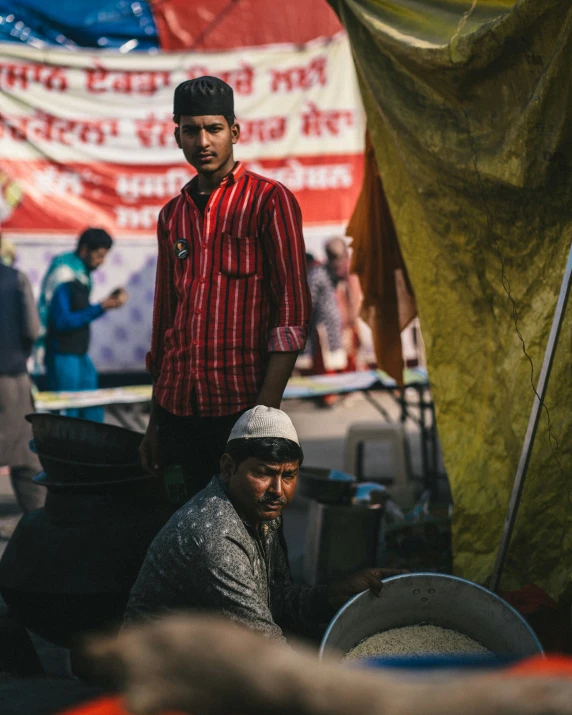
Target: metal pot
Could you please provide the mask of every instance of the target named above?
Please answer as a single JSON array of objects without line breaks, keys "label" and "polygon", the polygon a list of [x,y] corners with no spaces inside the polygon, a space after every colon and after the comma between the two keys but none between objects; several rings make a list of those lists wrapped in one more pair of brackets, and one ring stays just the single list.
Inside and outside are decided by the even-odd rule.
[{"label": "metal pot", "polygon": [[377,598],[369,591],[357,595],[342,607],[333,619],[324,636],[320,651],[320,658],[326,654],[340,658],[364,639],[382,631],[424,623],[456,630],[479,642],[495,654],[506,656],[530,656],[543,652],[540,642],[522,616],[497,595],[478,585],[461,578],[433,573],[420,573],[393,577],[384,581],[381,598]]},{"label": "metal pot", "polygon": [[94,422],[88,420],[45,413],[34,413],[26,416],[27,421],[32,425],[35,447],[42,454],[61,459],[100,464],[119,464],[140,462],[138,450],[144,435],[138,432],[107,424]]},{"label": "metal pot", "polygon": [[[38,458],[50,481],[67,482],[79,485],[96,484],[108,482],[119,482],[134,478],[144,478],[147,474],[140,463],[118,464],[98,464],[81,462],[53,457],[37,451]],[[35,480],[40,484],[43,480]]]},{"label": "metal pot", "polygon": [[44,509],[26,514],[21,518],[0,560],[0,591],[12,615],[26,627],[48,640],[65,647],[71,647],[77,639],[87,632],[105,630],[121,622],[129,594],[151,542],[175,509],[167,501],[162,480],[147,478],[122,482],[84,485],[47,482],[48,492]]}]

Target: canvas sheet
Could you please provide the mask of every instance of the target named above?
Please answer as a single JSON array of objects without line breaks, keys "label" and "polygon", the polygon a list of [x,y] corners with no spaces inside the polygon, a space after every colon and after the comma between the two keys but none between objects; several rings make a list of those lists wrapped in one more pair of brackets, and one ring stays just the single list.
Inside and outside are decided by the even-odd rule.
[{"label": "canvas sheet", "polygon": [[[444,456],[454,496],[454,556],[456,573],[483,584],[491,573],[532,403],[531,364],[523,352],[522,337],[537,381],[572,237],[572,106],[569,80],[572,54],[572,5],[555,0],[330,0],[349,34],[377,160],[404,257],[417,299]],[[546,412],[541,419],[502,588],[514,588],[535,582],[557,598],[572,580],[572,509],[570,496],[572,472],[572,307],[568,307],[546,400],[551,422],[552,445]]]}]

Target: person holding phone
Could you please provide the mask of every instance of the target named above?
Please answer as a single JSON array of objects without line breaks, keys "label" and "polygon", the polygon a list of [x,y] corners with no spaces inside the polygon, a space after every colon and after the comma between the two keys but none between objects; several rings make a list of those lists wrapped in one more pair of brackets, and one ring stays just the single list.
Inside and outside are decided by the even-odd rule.
[{"label": "person holding phone", "polygon": [[[39,308],[43,329],[42,343],[49,391],[77,391],[97,389],[99,383],[97,372],[88,354],[90,335],[90,324],[106,312],[123,306],[129,297],[123,288],[116,289],[102,303],[90,304],[91,274],[104,263],[113,241],[107,232],[99,228],[89,228],[80,235],[75,252],[55,256],[42,283]],[[104,418],[104,410],[101,406],[67,410],[66,415],[102,422]]]}]

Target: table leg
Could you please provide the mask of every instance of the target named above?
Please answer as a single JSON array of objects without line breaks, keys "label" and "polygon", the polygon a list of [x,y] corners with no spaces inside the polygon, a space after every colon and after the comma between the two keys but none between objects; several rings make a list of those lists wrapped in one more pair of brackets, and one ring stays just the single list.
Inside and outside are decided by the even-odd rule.
[{"label": "table leg", "polygon": [[401,411],[400,414],[400,420],[402,424],[405,424],[408,414],[406,398],[406,388],[402,386],[399,390],[399,402]]},{"label": "table leg", "polygon": [[364,464],[363,466],[364,458],[364,442],[358,442],[356,450],[357,451],[356,458],[356,478],[358,482],[364,481]]},{"label": "table leg", "polygon": [[432,462],[432,469],[433,473],[432,478],[432,489],[436,492],[437,487],[438,469],[438,438],[436,422],[434,402],[430,401],[431,429],[431,440]]},{"label": "table leg", "polygon": [[427,405],[424,399],[424,388],[415,386],[419,402],[420,417],[419,421],[421,448],[422,470],[422,478],[424,490],[430,488],[431,477],[430,476],[431,470],[429,462],[429,441],[430,437],[428,432],[426,418]]},{"label": "table leg", "polygon": [[387,422],[391,422],[390,416],[383,406],[378,403],[370,394],[366,389],[362,393],[367,401],[380,413]]}]

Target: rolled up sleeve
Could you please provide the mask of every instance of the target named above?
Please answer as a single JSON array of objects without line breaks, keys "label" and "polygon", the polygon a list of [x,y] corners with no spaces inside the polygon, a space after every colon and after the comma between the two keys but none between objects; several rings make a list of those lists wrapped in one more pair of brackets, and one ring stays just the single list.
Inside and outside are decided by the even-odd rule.
[{"label": "rolled up sleeve", "polygon": [[311,310],[311,300],[307,277],[307,270],[301,211],[294,195],[281,185],[277,185],[269,206],[266,218],[267,229],[264,234],[265,263],[270,276],[270,283],[273,306],[273,319],[270,325],[267,346],[269,352],[299,352],[305,347]]}]

